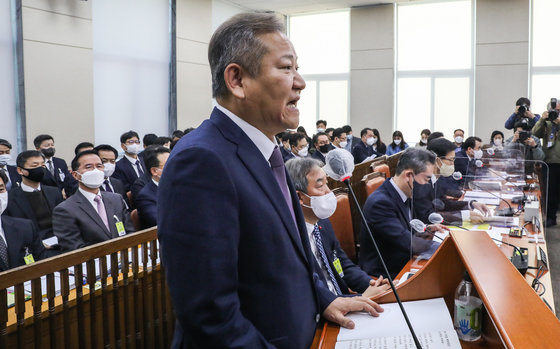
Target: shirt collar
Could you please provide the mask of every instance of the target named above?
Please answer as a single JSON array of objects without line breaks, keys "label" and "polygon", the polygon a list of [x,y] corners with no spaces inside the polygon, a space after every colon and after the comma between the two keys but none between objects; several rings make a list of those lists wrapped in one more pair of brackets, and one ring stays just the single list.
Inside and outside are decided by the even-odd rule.
[{"label": "shirt collar", "polygon": [[153,183],[157,186],[159,186],[159,182],[155,180],[153,178],[151,179]]},{"label": "shirt collar", "polygon": [[94,194],[90,192],[86,191],[79,187],[78,190],[89,200],[87,201],[94,202],[94,200],[97,195],[101,195],[101,193],[99,190],[97,194]]},{"label": "shirt collar", "polygon": [[403,202],[406,202],[407,198],[408,199],[405,193],[398,187],[393,178],[392,179],[391,177],[390,182],[393,186],[401,198]]},{"label": "shirt collar", "polygon": [[432,186],[435,184],[438,179],[439,178],[434,175],[436,174],[432,174],[431,178],[432,184]]},{"label": "shirt collar", "polygon": [[134,165],[135,165],[138,160],[138,159],[139,158],[135,159],[127,154],[125,152],[124,157]]},{"label": "shirt collar", "polygon": [[40,182],[39,185],[37,189],[34,188],[27,185],[22,181],[20,184],[23,191],[26,192],[35,192],[33,191],[37,190],[41,191],[41,186]]},{"label": "shirt collar", "polygon": [[270,158],[274,149],[277,145],[276,141],[271,141],[266,135],[256,128],[227,109],[217,103],[216,104],[216,108],[222,112],[232,120],[250,139],[255,145],[261,153],[268,162]]}]

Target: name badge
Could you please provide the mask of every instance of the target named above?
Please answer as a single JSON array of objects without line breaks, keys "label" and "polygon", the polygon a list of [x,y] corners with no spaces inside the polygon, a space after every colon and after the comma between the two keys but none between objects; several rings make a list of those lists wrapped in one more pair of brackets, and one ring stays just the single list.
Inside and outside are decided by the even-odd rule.
[{"label": "name badge", "polygon": [[34,263],[35,261],[32,254],[30,254],[27,247],[25,249],[26,253],[24,257],[24,261],[26,265],[28,265]]},{"label": "name badge", "polygon": [[547,148],[551,148],[553,146],[553,142],[552,141],[548,141],[547,144]]},{"label": "name badge", "polygon": [[340,277],[344,277],[344,273],[342,267],[341,268],[341,263],[339,258],[336,258],[333,262],[333,264],[337,272],[340,276]]},{"label": "name badge", "polygon": [[116,225],[117,231],[119,236],[122,236],[126,234],[126,233],[123,222],[119,221],[115,223],[117,224]]}]

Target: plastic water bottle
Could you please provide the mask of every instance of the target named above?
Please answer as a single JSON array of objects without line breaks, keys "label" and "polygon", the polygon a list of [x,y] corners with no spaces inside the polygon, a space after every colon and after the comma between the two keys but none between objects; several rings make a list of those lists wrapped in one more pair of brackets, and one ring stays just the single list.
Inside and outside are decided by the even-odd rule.
[{"label": "plastic water bottle", "polygon": [[481,338],[482,314],[482,302],[478,296],[471,279],[467,272],[465,272],[463,281],[459,285],[455,293],[454,320],[454,326],[460,340],[467,341],[475,341]]}]

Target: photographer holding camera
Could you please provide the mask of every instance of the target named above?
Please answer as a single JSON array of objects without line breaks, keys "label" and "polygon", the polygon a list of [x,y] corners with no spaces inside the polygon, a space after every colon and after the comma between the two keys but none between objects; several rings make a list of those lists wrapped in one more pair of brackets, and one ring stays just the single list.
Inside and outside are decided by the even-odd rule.
[{"label": "photographer holding camera", "polygon": [[514,135],[506,140],[505,148],[508,149],[516,148],[522,151],[524,156],[524,160],[539,160],[541,161],[545,159],[545,154],[543,151],[541,144],[540,139],[531,133],[531,128],[525,123],[519,120],[514,126]]},{"label": "photographer holding camera", "polygon": [[520,97],[516,102],[516,106],[513,114],[506,120],[505,124],[505,128],[509,130],[514,128],[516,123],[523,122],[527,124],[529,128],[532,128],[540,118],[540,114],[533,114],[530,110],[530,105],[531,103],[529,99],[525,97]]},{"label": "photographer holding camera", "polygon": [[560,110],[560,106],[557,102],[556,98],[552,98],[550,103],[547,106],[547,111],[543,113],[543,117],[538,121],[532,129],[533,135],[543,139],[545,157],[544,161],[548,164],[548,176],[543,172],[544,178],[548,178],[547,203],[547,215],[546,226],[548,227],[556,225],[556,217],[560,193],[560,140],[559,142],[560,119],[558,118]]}]

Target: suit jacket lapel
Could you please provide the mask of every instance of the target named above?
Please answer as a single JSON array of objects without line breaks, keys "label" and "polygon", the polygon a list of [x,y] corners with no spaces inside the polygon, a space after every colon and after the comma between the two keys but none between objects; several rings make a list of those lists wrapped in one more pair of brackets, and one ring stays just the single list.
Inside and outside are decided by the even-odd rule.
[{"label": "suit jacket lapel", "polygon": [[34,222],[35,225],[38,225],[37,219],[30,204],[21,187],[17,187],[9,194],[14,195],[14,199],[13,203],[17,204],[25,214],[30,219]]},{"label": "suit jacket lapel", "polygon": [[[77,206],[85,212],[99,227],[107,236],[112,237],[111,232],[107,230],[107,228],[101,219],[101,218],[97,212],[91,204],[79,190],[73,195],[76,195],[76,202]],[[105,199],[104,202],[105,205]],[[109,220],[109,214],[108,217]]]},{"label": "suit jacket lapel", "polygon": [[397,205],[399,208],[399,212],[401,216],[401,220],[406,223],[407,229],[410,229],[410,220],[409,213],[408,209],[406,205],[402,200],[402,199],[399,194],[390,182],[388,180],[384,183],[386,183],[388,187],[388,191],[393,200],[397,203]]}]

